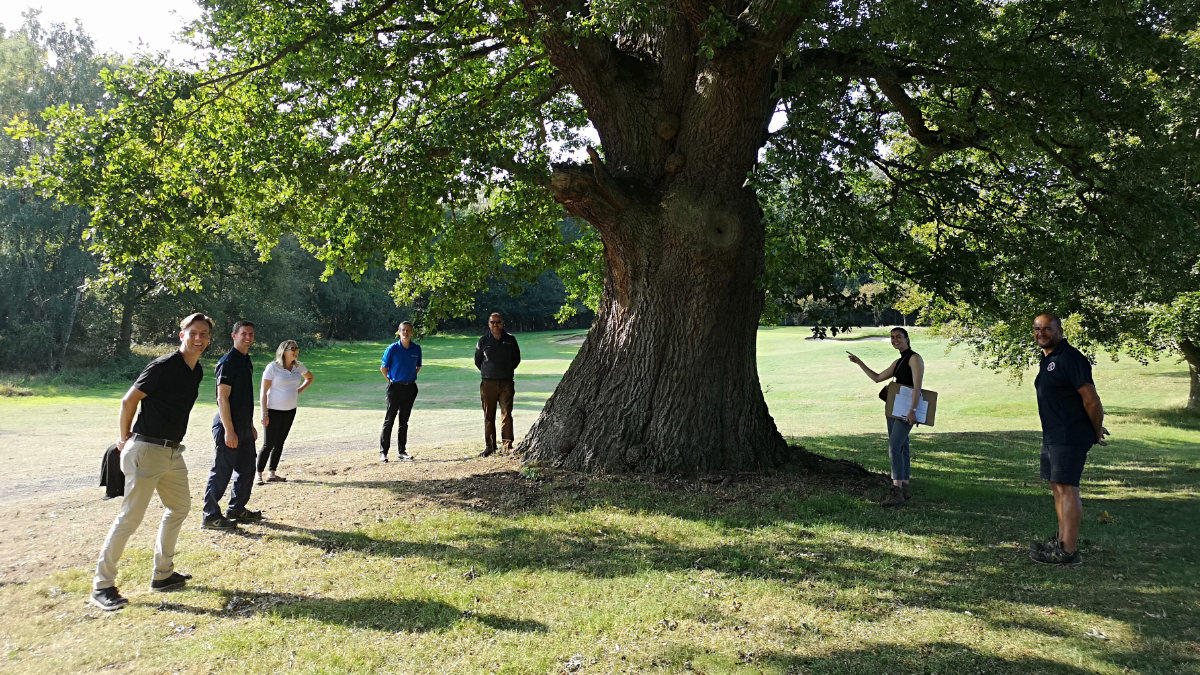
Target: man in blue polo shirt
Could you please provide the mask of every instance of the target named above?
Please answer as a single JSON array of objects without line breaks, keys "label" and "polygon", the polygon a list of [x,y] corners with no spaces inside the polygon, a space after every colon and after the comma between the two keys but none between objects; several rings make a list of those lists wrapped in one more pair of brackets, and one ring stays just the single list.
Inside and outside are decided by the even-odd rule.
[{"label": "man in blue polo shirt", "polygon": [[409,460],[413,459],[406,451],[408,424],[413,405],[418,392],[416,380],[422,365],[421,346],[411,341],[414,330],[412,322],[404,321],[398,326],[397,334],[401,338],[387,347],[381,360],[380,372],[388,379],[386,394],[386,410],[380,438],[380,461],[386,463],[390,446],[390,436],[393,425],[398,417],[397,434],[397,460]]},{"label": "man in blue polo shirt", "polygon": [[[239,320],[233,326],[231,334],[233,346],[218,362],[215,368],[217,411],[211,429],[215,446],[214,461],[204,493],[203,518],[201,525],[203,529],[227,530],[236,529],[238,523],[251,523],[263,520],[262,512],[247,509],[256,471],[256,450],[257,430],[253,423],[253,366],[248,353],[254,342],[255,326],[251,321]],[[220,503],[232,478],[233,484],[227,510],[222,515]]]},{"label": "man in blue polo shirt", "polygon": [[1041,314],[1034,319],[1034,337],[1043,354],[1035,386],[1043,433],[1041,457],[1041,477],[1049,482],[1053,494],[1058,523],[1057,533],[1045,541],[1034,541],[1031,545],[1031,558],[1036,562],[1061,565],[1077,565],[1083,561],[1076,547],[1082,516],[1082,505],[1078,486],[1088,451],[1093,444],[1106,445],[1103,437],[1109,433],[1103,426],[1104,411],[1092,379],[1091,366],[1087,359],[1064,339],[1061,320],[1053,314]]}]

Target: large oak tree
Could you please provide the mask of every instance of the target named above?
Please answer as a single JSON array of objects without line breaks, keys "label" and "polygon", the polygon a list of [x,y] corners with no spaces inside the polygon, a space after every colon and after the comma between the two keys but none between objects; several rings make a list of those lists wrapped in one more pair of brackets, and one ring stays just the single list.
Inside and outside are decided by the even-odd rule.
[{"label": "large oak tree", "polygon": [[[597,318],[578,355],[520,448],[526,458],[568,468],[607,471],[699,471],[761,467],[787,461],[790,452],[766,409],[756,370],[754,336],[766,294],[825,295],[843,271],[868,264],[947,299],[997,303],[1006,280],[1067,269],[1066,277],[1119,296],[1140,275],[1156,275],[1188,259],[1195,221],[1195,179],[1179,156],[1195,156],[1196,8],[1190,2],[818,0],[348,0],[208,0],[194,38],[216,51],[212,63],[180,70],[147,60],[107,76],[119,108],[99,117],[61,108],[49,116],[57,152],[33,163],[25,176],[56,196],[92,207],[91,237],[115,274],[134,260],[153,260],[162,279],[182,284],[204,266],[202,242],[221,235],[255,242],[266,252],[281,231],[293,231],[328,264],[356,271],[381,253],[399,274],[399,299],[425,298],[433,316],[460,309],[495,267],[533,272],[553,266],[578,293],[600,274]],[[556,224],[564,211],[591,225],[583,237],[564,237]]]}]

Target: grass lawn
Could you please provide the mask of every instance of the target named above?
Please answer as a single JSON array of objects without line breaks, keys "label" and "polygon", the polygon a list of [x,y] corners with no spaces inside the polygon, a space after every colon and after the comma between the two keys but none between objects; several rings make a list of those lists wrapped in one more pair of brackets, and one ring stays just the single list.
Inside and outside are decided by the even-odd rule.
[{"label": "grass lawn", "polygon": [[[86,559],[0,586],[5,671],[194,670],[629,672],[1197,672],[1200,668],[1200,420],[1179,410],[1186,397],[1186,369],[1171,359],[1147,366],[1101,359],[1094,372],[1114,441],[1092,451],[1084,477],[1083,567],[1054,570],[1028,560],[1027,541],[1054,531],[1050,497],[1035,473],[1040,436],[1031,379],[1022,385],[963,364],[964,355],[914,330],[914,346],[927,360],[926,386],[939,392],[938,426],[912,435],[915,500],[903,509],[883,510],[866,499],[880,492],[860,483],[777,473],[734,480],[592,477],[521,468],[511,462],[471,459],[479,433],[477,383],[468,335],[428,339],[414,420],[419,463],[369,467],[383,397],[377,367],[384,343],[340,344],[300,355],[318,377],[302,404],[290,445],[297,454],[323,447],[334,468],[262,490],[271,520],[235,536],[198,530],[211,404],[198,405],[187,440],[200,450],[190,457],[194,499],[176,563],[196,578],[183,592],[161,595],[147,591],[156,506],[125,554],[118,583],[132,605],[113,615],[85,607],[91,572]],[[886,341],[806,341],[807,328],[763,328],[759,336],[759,370],[771,411],[784,435],[811,450],[887,471],[879,389],[844,357],[848,348],[878,370],[896,356]],[[122,385],[0,400],[0,429],[14,482],[31,482],[50,460],[92,471],[96,440],[112,434]],[[517,405],[518,435],[527,429],[577,348],[542,333],[522,335]],[[0,528],[0,550],[57,525],[36,521]],[[116,503],[80,518],[98,548]],[[17,499],[0,516],[32,508]]]}]

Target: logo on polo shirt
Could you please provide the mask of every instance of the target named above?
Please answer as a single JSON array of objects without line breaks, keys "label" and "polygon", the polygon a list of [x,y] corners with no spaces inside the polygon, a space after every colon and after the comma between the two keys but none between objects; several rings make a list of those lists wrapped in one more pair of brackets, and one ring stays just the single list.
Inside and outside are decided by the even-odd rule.
[{"label": "logo on polo shirt", "polygon": [[1054,362],[1049,362],[1051,363],[1047,364],[1046,369],[1048,372],[1052,371],[1055,369],[1056,363]]}]

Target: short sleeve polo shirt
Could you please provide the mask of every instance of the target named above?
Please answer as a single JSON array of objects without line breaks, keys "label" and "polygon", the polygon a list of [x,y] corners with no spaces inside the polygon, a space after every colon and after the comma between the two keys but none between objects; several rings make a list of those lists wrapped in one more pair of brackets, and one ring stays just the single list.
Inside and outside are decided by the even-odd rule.
[{"label": "short sleeve polo shirt", "polygon": [[198,362],[195,367],[189,367],[179,351],[160,357],[149,363],[134,382],[134,387],[146,395],[140,402],[140,413],[131,431],[145,436],[177,442],[182,441],[187,428],[190,412],[195,402],[203,376],[203,370]]},{"label": "short sleeve polo shirt", "polygon": [[387,347],[381,360],[381,367],[386,368],[389,381],[394,382],[412,383],[416,381],[418,368],[422,366],[422,353],[420,345],[410,341],[409,347],[405,348],[401,341],[396,341]]},{"label": "short sleeve polo shirt", "polygon": [[[243,430],[252,427],[253,409],[253,366],[248,354],[243,354],[234,347],[218,361],[215,370],[216,385],[230,385],[229,403],[232,421],[236,430]],[[218,424],[220,421],[219,410],[213,424]]]},{"label": "short sleeve polo shirt", "polygon": [[1063,339],[1051,353],[1042,357],[1039,372],[1035,381],[1039,413],[1043,431],[1043,445],[1057,445],[1091,446],[1095,439],[1095,432],[1077,389],[1093,381],[1091,367],[1086,357]]}]

